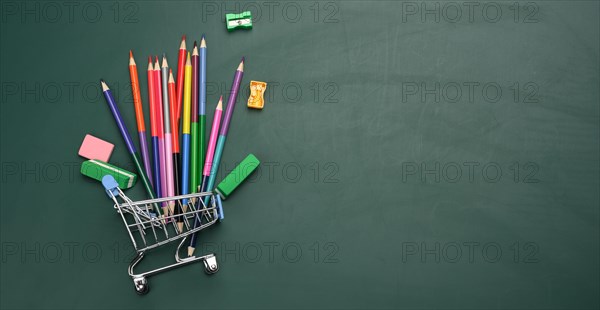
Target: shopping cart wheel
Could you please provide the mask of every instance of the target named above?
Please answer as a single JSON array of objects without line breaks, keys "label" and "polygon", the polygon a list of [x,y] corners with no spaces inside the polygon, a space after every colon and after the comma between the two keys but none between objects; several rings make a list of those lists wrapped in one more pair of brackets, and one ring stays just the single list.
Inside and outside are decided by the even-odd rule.
[{"label": "shopping cart wheel", "polygon": [[149,287],[146,278],[142,277],[143,278],[134,278],[134,286],[137,294],[142,295],[144,295],[148,293],[149,291]]},{"label": "shopping cart wheel", "polygon": [[205,257],[203,261],[205,268],[205,272],[208,274],[213,274],[217,272],[218,270],[218,264],[215,256],[213,255],[215,254],[211,254],[206,257]]}]

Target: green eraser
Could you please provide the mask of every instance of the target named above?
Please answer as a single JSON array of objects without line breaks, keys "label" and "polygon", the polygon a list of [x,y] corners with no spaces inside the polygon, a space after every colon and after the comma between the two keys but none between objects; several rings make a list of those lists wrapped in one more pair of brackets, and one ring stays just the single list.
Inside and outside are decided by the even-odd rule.
[{"label": "green eraser", "polygon": [[222,199],[226,199],[252,172],[259,166],[260,162],[253,154],[249,154],[234,170],[229,173],[217,187],[216,192],[220,195]]},{"label": "green eraser", "polygon": [[250,11],[246,11],[238,14],[230,13],[226,14],[226,26],[228,31],[232,31],[236,29],[252,29],[252,16]]},{"label": "green eraser", "polygon": [[137,179],[137,175],[133,173],[123,169],[102,161],[93,159],[83,162],[81,168],[81,173],[84,175],[99,181],[102,181],[102,178],[106,175],[110,175],[114,177],[118,184],[121,189],[126,189],[131,187],[135,184]]}]

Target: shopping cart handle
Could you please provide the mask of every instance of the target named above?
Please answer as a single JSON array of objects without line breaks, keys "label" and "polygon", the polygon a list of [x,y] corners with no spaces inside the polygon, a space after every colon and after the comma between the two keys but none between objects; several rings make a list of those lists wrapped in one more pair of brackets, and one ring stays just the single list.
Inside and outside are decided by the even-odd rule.
[{"label": "shopping cart handle", "polygon": [[219,220],[220,221],[222,221],[224,219],[224,215],[221,198],[220,195],[217,194],[213,196],[216,197],[216,202],[218,210]]},{"label": "shopping cart handle", "polygon": [[102,183],[105,189],[107,194],[111,199],[119,195],[118,190],[118,184],[117,182],[112,175],[105,175],[102,179]]}]

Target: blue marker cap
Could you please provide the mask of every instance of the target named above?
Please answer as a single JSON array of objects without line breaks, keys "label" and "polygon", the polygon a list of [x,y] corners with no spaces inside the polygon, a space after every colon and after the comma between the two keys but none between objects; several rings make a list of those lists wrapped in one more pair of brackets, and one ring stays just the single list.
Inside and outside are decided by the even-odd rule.
[{"label": "blue marker cap", "polygon": [[119,195],[117,188],[118,188],[118,184],[117,182],[112,175],[106,175],[102,177],[102,184],[104,187],[107,194],[111,199]]}]

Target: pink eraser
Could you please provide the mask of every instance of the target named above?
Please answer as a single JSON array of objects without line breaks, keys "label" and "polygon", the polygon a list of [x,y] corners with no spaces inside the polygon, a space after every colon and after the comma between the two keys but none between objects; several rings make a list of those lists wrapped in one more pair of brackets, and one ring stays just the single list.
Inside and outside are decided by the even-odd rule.
[{"label": "pink eraser", "polygon": [[114,145],[91,135],[87,134],[84,139],[78,153],[81,156],[88,159],[94,159],[103,161],[108,162],[113,150]]}]

